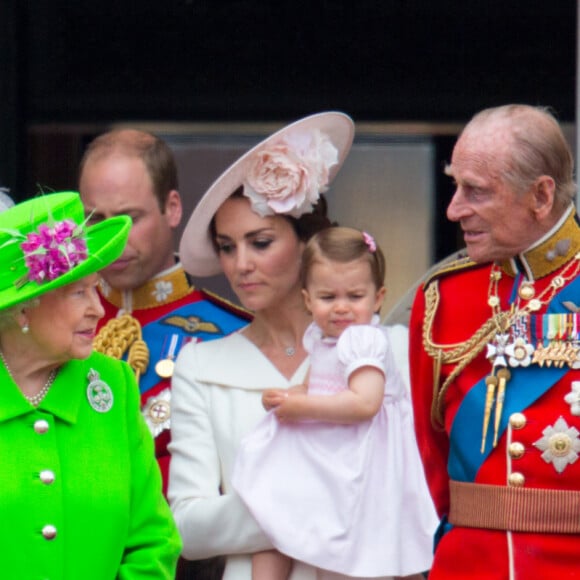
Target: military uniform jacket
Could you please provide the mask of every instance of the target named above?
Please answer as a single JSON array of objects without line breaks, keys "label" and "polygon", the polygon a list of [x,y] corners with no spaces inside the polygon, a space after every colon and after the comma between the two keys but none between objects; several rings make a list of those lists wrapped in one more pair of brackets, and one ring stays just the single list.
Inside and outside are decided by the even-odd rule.
[{"label": "military uniform jacket", "polygon": [[[0,544],[2,548],[1,578],[23,580],[103,580],[172,579],[181,544],[168,506],[161,492],[161,477],[153,455],[153,441],[139,411],[138,393],[132,372],[126,364],[95,353],[85,360],[72,360],[61,367],[49,392],[36,409],[24,397],[1,362],[2,403],[0,407]],[[89,379],[90,370],[96,371],[101,382]]]},{"label": "military uniform jacket", "polygon": [[525,253],[502,265],[475,265],[467,260],[456,262],[434,276],[417,292],[410,321],[410,363],[417,438],[431,492],[442,520],[430,580],[448,579],[525,580],[580,578],[580,460],[580,359],[579,355],[580,261],[580,231],[572,209],[550,234]]},{"label": "military uniform jacket", "polygon": [[[190,341],[199,342],[219,338],[246,325],[250,318],[249,313],[219,297],[206,291],[194,289],[190,284],[182,267],[178,264],[131,292],[121,293],[102,283],[101,292],[105,315],[98,326],[101,332],[104,326],[124,313],[129,313],[140,324],[143,339],[147,346],[147,357],[146,370],[140,373],[138,378],[143,415],[155,439],[155,453],[161,469],[164,487],[166,492],[170,457],[167,448],[170,438],[171,412],[171,379],[173,372],[173,364],[181,348]],[[130,360],[129,348],[114,353],[99,345],[99,335],[95,343],[97,350]]]}]

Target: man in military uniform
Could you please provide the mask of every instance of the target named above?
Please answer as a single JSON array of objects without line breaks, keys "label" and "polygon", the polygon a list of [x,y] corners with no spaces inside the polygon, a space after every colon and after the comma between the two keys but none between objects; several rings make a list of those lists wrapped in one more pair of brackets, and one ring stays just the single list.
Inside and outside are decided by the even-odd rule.
[{"label": "man in military uniform", "polygon": [[410,322],[410,366],[417,435],[427,477],[441,521],[430,580],[455,579],[517,580],[580,578],[580,461],[576,461],[580,450],[580,230],[574,206],[573,157],[556,119],[544,109],[521,105],[510,105],[482,111],[469,122],[457,141],[446,173],[456,182],[456,189],[447,211],[448,218],[461,224],[468,257],[447,264],[429,277],[416,294]]},{"label": "man in military uniform", "polygon": [[[211,340],[223,336],[244,326],[250,318],[245,311],[206,291],[194,288],[174,254],[174,232],[182,218],[182,205],[178,191],[177,172],[173,154],[166,143],[152,134],[130,129],[121,129],[102,134],[90,143],[81,161],[79,176],[79,190],[90,223],[121,214],[129,214],[133,222],[127,245],[121,257],[102,272],[100,291],[105,312],[95,344],[96,349],[129,362],[138,377],[141,393],[143,414],[156,440],[156,455],[162,472],[165,492],[170,458],[167,448],[170,439],[171,405],[170,381],[174,362],[181,347],[189,341]],[[201,571],[195,572],[181,577],[202,578]]]}]

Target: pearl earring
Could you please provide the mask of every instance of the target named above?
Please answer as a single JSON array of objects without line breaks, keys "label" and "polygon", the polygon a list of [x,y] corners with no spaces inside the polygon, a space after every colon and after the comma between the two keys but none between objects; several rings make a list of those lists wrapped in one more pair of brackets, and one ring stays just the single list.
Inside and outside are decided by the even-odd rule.
[{"label": "pearl earring", "polygon": [[21,330],[23,334],[27,334],[29,331],[29,326],[26,322],[21,328]]}]

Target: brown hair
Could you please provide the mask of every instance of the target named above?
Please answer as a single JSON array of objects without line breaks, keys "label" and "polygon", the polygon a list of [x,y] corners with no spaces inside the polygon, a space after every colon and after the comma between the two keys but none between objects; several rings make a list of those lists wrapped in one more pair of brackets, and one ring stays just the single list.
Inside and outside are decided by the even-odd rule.
[{"label": "brown hair", "polygon": [[[306,243],[315,233],[332,226],[336,226],[336,222],[332,222],[327,214],[327,203],[323,194],[320,194],[318,201],[313,208],[312,212],[303,214],[298,218],[282,214],[275,214],[279,217],[286,219],[291,225],[299,240]],[[216,243],[215,214],[210,223],[210,233],[214,249],[218,253],[218,248]],[[238,198],[247,199],[243,193],[243,186],[239,186],[229,198]]]},{"label": "brown hair", "polygon": [[79,168],[79,178],[81,175],[85,165],[91,160],[103,159],[111,155],[118,155],[142,159],[153,186],[153,192],[163,213],[169,192],[178,188],[177,170],[173,153],[166,142],[152,134],[142,131],[131,129],[120,129],[111,131],[98,136],[89,144],[82,157]]},{"label": "brown hair", "polygon": [[383,286],[386,272],[386,268],[384,256],[380,248],[375,244],[374,249],[370,247],[364,234],[356,229],[345,227],[333,227],[324,229],[313,235],[305,247],[302,257],[300,276],[302,287],[306,288],[308,277],[313,265],[324,259],[341,263],[346,263],[362,259],[369,263],[374,284],[378,290]]}]

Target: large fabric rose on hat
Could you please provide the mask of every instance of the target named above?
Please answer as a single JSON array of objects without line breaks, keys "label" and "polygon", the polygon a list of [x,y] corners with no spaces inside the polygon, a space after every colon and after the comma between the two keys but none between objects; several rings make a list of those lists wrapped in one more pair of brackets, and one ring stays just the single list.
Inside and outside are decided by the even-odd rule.
[{"label": "large fabric rose on hat", "polygon": [[244,184],[244,195],[250,199],[253,210],[262,217],[275,214],[284,214],[298,217],[312,210],[321,193],[327,190],[328,186],[330,168],[338,163],[338,151],[327,136],[317,130],[308,133],[289,135],[279,142],[256,152],[250,163]]}]

